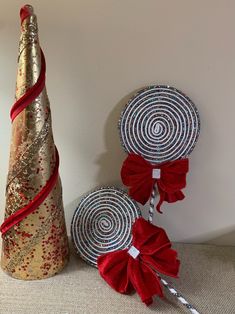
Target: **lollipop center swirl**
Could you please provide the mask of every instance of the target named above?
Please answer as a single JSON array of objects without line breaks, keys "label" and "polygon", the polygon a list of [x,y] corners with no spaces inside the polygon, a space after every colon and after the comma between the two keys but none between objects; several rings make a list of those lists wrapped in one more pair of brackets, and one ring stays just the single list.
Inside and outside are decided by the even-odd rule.
[{"label": "lollipop center swirl", "polygon": [[154,126],[153,131],[153,133],[157,135],[161,133],[161,131],[162,127],[160,123],[157,122]]},{"label": "lollipop center swirl", "polygon": [[100,222],[101,226],[104,228],[108,228],[109,227],[109,223],[106,219],[102,219]]}]

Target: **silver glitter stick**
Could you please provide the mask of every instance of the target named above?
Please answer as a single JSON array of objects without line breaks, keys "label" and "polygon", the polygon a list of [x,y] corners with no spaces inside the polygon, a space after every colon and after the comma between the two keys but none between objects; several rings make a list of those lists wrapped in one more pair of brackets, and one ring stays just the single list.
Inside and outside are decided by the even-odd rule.
[{"label": "silver glitter stick", "polygon": [[187,301],[186,300],[181,294],[177,292],[175,288],[170,285],[163,279],[157,274],[163,285],[167,288],[169,292],[177,298],[191,313],[196,314],[201,314]]},{"label": "silver glitter stick", "polygon": [[156,194],[156,186],[154,185],[151,193],[150,202],[149,213],[148,220],[151,224],[153,220],[154,206]]}]

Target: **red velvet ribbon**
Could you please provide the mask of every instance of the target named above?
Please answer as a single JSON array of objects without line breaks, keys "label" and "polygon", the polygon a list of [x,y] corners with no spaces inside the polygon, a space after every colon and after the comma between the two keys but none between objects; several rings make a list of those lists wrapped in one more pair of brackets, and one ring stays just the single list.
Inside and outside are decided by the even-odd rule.
[{"label": "red velvet ribbon", "polygon": [[40,206],[47,197],[56,184],[58,178],[59,158],[58,152],[56,148],[56,162],[55,167],[53,173],[49,179],[46,184],[38,194],[24,207],[20,209],[6,219],[0,227],[0,231],[3,235],[10,229],[15,225],[20,222],[26,217]]},{"label": "red velvet ribbon", "polygon": [[[188,171],[188,159],[182,159],[153,165],[144,159],[143,157],[133,153],[130,153],[122,165],[121,173],[121,177],[124,185],[129,186],[129,195],[134,199],[144,205],[149,199],[153,188],[156,183],[159,191],[160,199],[156,207],[159,212],[162,204],[164,200],[169,203],[184,199],[184,195],[181,190],[186,186],[186,174]],[[153,178],[153,169],[160,169],[160,179]]]},{"label": "red velvet ribbon", "polygon": [[[16,212],[7,218],[0,227],[0,231],[3,235],[10,229],[15,225],[21,221],[31,213],[38,207],[39,207],[53,189],[56,183],[58,178],[59,158],[58,152],[55,146],[56,163],[54,170],[51,176],[44,187],[41,190],[26,206],[20,209]],[[20,98],[17,101],[13,106],[10,113],[12,123],[18,114],[24,110],[27,106],[31,104],[34,100],[42,91],[45,86],[45,81],[46,65],[44,55],[41,49],[41,67],[40,74],[36,83],[26,91],[26,93]],[[29,8],[26,5],[20,9],[21,24],[23,20],[32,14]]]},{"label": "red velvet ribbon", "polygon": [[159,278],[156,273],[157,272],[173,277],[177,277],[179,269],[180,262],[177,258],[177,252],[171,248],[171,244],[164,229],[158,227],[151,224],[142,218],[138,218],[133,225],[132,232],[133,237],[132,244],[139,252],[139,255],[135,258],[128,253],[128,249],[120,250],[105,254],[98,257],[97,263],[100,274],[105,281],[115,290],[120,293],[129,294],[134,290],[138,293],[142,300],[146,305],[150,305],[153,302],[152,298],[155,294],[163,298],[163,293]]},{"label": "red velvet ribbon", "polygon": [[22,24],[24,20],[25,19],[31,15],[32,15],[32,13],[30,9],[30,5],[26,5],[28,4],[24,5],[20,10],[20,12],[21,24]]},{"label": "red velvet ribbon", "polygon": [[26,93],[16,101],[12,107],[10,112],[10,116],[12,121],[12,123],[17,116],[17,115],[35,100],[35,99],[42,91],[45,85],[45,79],[46,67],[45,58],[42,50],[40,48],[41,54],[41,67],[40,74],[36,83],[26,91]]}]

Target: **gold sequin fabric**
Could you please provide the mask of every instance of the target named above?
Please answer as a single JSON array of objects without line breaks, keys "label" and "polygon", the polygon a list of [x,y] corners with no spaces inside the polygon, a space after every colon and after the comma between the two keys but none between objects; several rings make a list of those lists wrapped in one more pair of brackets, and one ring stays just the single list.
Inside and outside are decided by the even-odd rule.
[{"label": "gold sequin fabric", "polygon": [[[19,279],[30,280],[46,278],[58,273],[65,265],[68,260],[69,253],[62,198],[62,189],[59,177],[57,183],[43,203],[33,212],[3,235],[3,242],[1,264],[3,270],[13,277]],[[43,188],[53,172],[56,160],[54,143],[51,125],[51,110],[45,86],[39,96],[16,117],[12,124],[12,133],[9,168],[6,191],[6,198],[5,219],[29,203]],[[24,20],[21,26],[21,35],[19,49],[17,81],[16,86],[16,101],[25,94],[26,90],[35,84],[39,76],[41,67],[41,55],[38,37],[38,32],[36,16],[32,14]]]}]

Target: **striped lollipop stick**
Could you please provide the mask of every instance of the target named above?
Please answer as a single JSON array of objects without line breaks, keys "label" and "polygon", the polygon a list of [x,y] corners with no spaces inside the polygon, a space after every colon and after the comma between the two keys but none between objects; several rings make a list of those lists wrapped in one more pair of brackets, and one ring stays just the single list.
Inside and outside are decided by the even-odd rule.
[{"label": "striped lollipop stick", "polygon": [[[166,289],[180,301],[191,313],[196,314],[200,314],[181,294],[164,279],[160,277],[158,273],[157,274],[157,275],[162,283]],[[155,203],[156,193],[156,185],[154,185],[152,191],[150,199],[149,213],[148,220],[151,224],[153,221],[154,207]]]},{"label": "striped lollipop stick", "polygon": [[149,213],[148,220],[151,224],[153,221],[153,217],[154,209],[156,194],[156,185],[154,184],[151,194],[150,200]]},{"label": "striped lollipop stick", "polygon": [[191,313],[196,314],[200,314],[180,293],[165,280],[163,279],[157,274],[162,283],[168,291],[178,299]]}]

